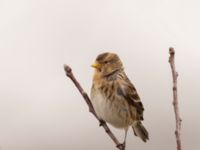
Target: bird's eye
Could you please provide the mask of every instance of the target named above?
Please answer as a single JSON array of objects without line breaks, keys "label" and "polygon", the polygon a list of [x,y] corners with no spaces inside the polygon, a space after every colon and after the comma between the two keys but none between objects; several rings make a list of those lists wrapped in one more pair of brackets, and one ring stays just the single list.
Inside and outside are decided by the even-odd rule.
[{"label": "bird's eye", "polygon": [[109,61],[104,61],[104,64],[107,64],[108,62]]}]

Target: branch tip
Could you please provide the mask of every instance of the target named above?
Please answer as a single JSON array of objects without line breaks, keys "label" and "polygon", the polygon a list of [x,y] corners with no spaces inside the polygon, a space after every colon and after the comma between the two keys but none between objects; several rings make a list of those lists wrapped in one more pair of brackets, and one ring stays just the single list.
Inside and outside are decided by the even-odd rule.
[{"label": "branch tip", "polygon": [[169,53],[170,55],[174,55],[175,53],[175,51],[173,47],[170,47],[169,49]]},{"label": "branch tip", "polygon": [[65,64],[64,65],[64,69],[67,74],[71,73],[72,71],[71,67]]}]

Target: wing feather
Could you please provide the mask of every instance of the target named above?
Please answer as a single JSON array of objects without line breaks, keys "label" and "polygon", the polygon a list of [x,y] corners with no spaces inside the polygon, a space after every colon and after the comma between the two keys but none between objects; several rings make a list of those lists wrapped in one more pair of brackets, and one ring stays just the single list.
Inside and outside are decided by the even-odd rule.
[{"label": "wing feather", "polygon": [[138,120],[143,120],[143,114],[144,108],[139,96],[137,92],[135,87],[134,86],[130,81],[127,76],[126,77],[125,75],[126,79],[120,80],[120,84],[118,85],[120,85],[117,89],[117,91],[118,95],[122,96],[128,101],[129,105],[131,105],[136,108],[138,116],[139,116]]}]

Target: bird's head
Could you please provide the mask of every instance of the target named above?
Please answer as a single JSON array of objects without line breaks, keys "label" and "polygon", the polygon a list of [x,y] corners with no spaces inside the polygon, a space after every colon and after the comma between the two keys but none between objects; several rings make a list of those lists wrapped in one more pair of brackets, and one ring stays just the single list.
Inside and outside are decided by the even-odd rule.
[{"label": "bird's head", "polygon": [[107,53],[103,53],[97,56],[96,60],[94,64],[92,64],[92,67],[95,68],[95,69],[97,73],[101,73],[104,76],[106,76],[113,73],[114,72],[118,70],[123,69],[123,65],[120,59],[117,54],[113,53],[105,52]]}]

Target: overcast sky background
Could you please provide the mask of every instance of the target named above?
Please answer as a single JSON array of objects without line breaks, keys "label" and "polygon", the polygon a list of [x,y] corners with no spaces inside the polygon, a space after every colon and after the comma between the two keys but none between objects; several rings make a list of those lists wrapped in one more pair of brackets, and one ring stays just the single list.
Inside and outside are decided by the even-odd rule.
[{"label": "overcast sky background", "polygon": [[[183,120],[182,129],[182,141],[184,150],[200,150],[199,136],[200,132],[199,108],[200,104],[200,41],[200,1],[195,0],[79,0],[0,0],[0,125],[0,150],[79,150],[88,149],[92,150],[115,149],[114,144],[99,126],[97,121],[89,112],[86,104],[73,84],[65,75],[62,64],[69,64],[73,69],[74,74],[88,93],[90,92],[93,70],[90,66],[98,54],[107,51],[118,53],[124,64],[126,73],[135,85],[144,104],[145,109],[144,116],[144,124],[150,135],[150,140],[145,144],[129,130],[127,141],[127,150],[139,149],[144,150],[175,150],[176,146],[174,132],[175,128],[174,115],[172,104],[172,85],[171,72],[168,62],[168,47],[173,46],[176,51],[176,63],[179,76],[178,81],[181,116]],[[111,128],[121,141],[125,132]]]}]

